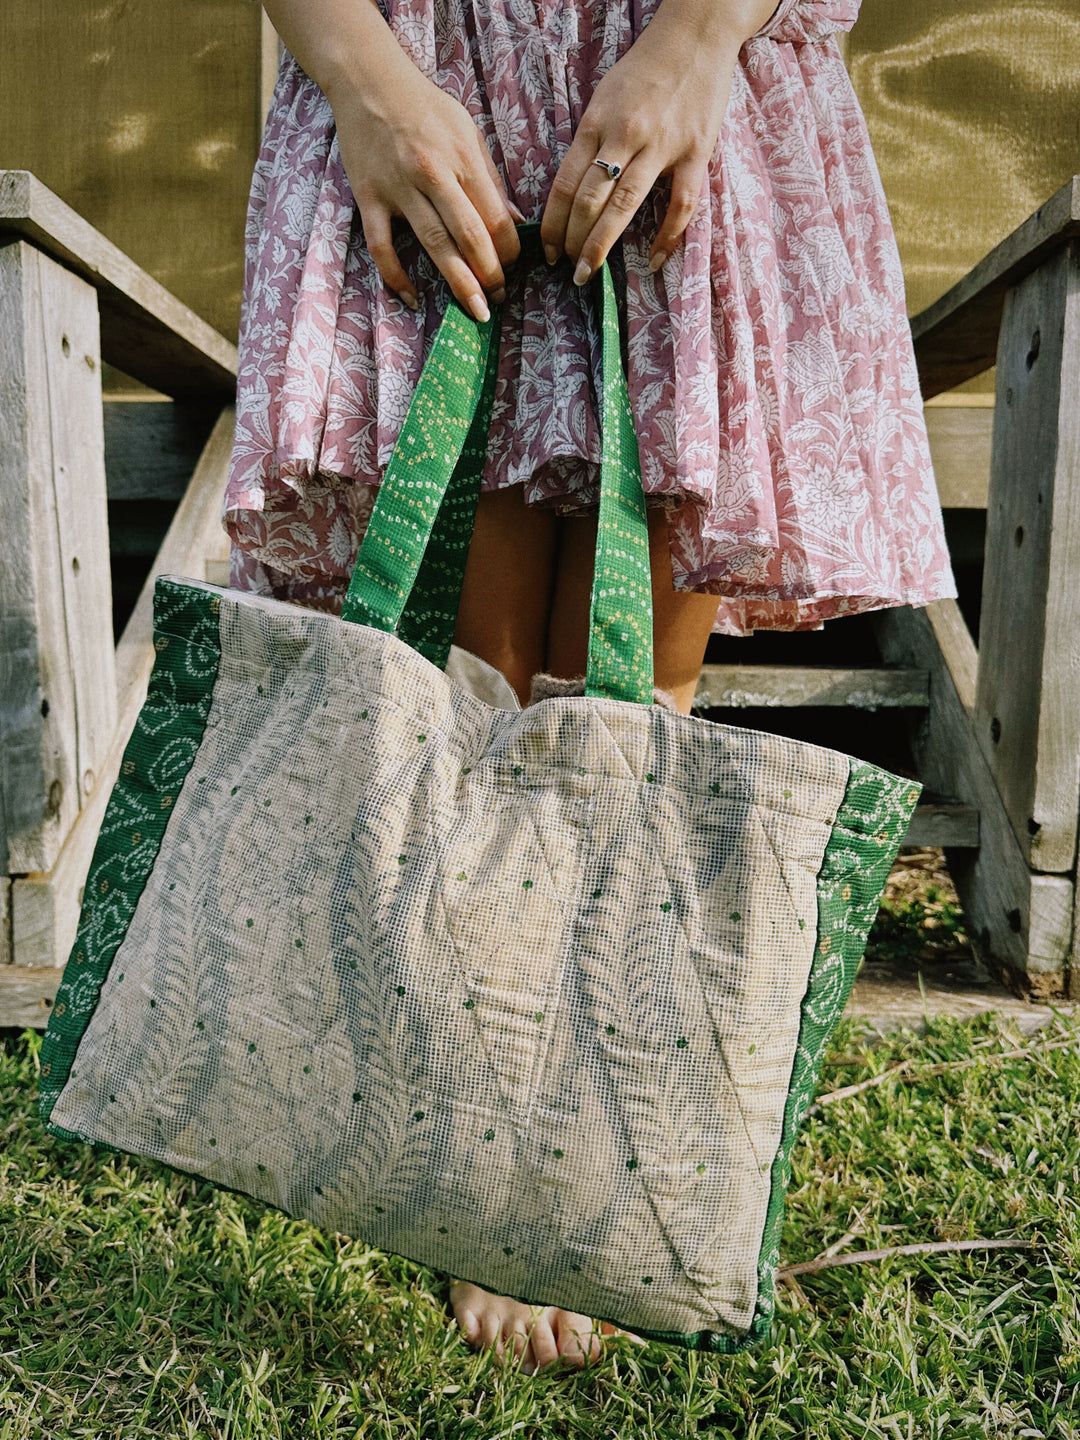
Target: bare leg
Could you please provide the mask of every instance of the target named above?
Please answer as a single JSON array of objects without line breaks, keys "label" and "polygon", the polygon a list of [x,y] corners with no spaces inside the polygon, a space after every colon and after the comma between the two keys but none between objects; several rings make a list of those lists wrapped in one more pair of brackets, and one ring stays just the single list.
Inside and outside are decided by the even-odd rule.
[{"label": "bare leg", "polygon": [[524,705],[528,702],[532,676],[542,670],[557,544],[557,518],[552,511],[525,505],[522,485],[516,484],[503,489],[480,494],[453,642],[502,671]]},{"label": "bare leg", "polygon": [[[654,641],[654,684],[671,692],[684,715],[690,711],[706,647],[720,602],[717,596],[674,591],[666,512],[660,507],[648,507],[650,559],[653,582]],[[561,531],[547,641],[546,668],[555,675],[568,678],[585,674],[587,661],[588,619],[597,529],[596,516],[561,517]]]}]

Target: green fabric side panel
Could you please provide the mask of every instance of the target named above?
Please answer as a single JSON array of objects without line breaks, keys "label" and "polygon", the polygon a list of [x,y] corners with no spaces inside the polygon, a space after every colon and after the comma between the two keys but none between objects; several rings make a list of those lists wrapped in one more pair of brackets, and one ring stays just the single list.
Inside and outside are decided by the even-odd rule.
[{"label": "green fabric side panel", "polygon": [[847,1003],[885,885],[922,789],[920,783],[892,774],[860,760],[852,759],[847,791],[838,812],[817,883],[818,919],[817,943],[803,1003],[799,1035],[784,1118],[782,1138],[771,1172],[771,1192],[759,1259],[759,1293],[756,1314],[745,1344],[756,1344],[768,1334],[775,1306],[775,1272],[778,1265],[786,1189],[790,1180],[792,1151],[799,1128],[814,1099],[826,1047]]},{"label": "green fabric side panel", "polygon": [[445,669],[455,628],[482,480],[482,472],[488,444],[496,381],[501,333],[501,308],[494,306],[482,388],[470,428],[436,516],[431,535],[397,631],[399,637],[441,670]]},{"label": "green fabric side panel", "polygon": [[444,497],[473,424],[476,408],[484,389],[489,350],[497,321],[476,322],[452,298],[443,316],[423,368],[377,496],[342,605],[341,618],[394,634],[414,586]]},{"label": "green fabric side panel", "polygon": [[589,284],[601,283],[602,305],[601,485],[595,565],[591,592],[586,695],[652,705],[654,684],[652,587],[648,533],[639,450],[621,354],[617,308],[610,266],[606,263]]},{"label": "green fabric side panel", "polygon": [[129,927],[139,899],[152,872],[173,807],[202,742],[220,662],[219,596],[160,577],[154,588],[154,624],[156,657],[145,701],[123,755],[119,774],[112,790],[89,868],[75,941],[66,964],[41,1047],[39,1110],[47,1129],[60,1137],[81,1139],[50,1123],[51,1112],[69,1077],[74,1057],[96,1005],[104,979]]},{"label": "green fabric side panel", "polygon": [[794,1141],[815,1095],[826,1046],[846,1006],[882,893],[922,789],[921,784],[852,758],[847,787],[825,852],[817,886],[818,920],[817,941],[801,1012],[800,1028],[779,1145],[771,1171],[771,1187],[759,1258],[759,1290],[754,1319],[745,1336],[738,1337],[709,1331],[690,1333],[637,1331],[642,1337],[725,1355],[760,1344],[769,1334],[775,1306],[775,1279]]}]

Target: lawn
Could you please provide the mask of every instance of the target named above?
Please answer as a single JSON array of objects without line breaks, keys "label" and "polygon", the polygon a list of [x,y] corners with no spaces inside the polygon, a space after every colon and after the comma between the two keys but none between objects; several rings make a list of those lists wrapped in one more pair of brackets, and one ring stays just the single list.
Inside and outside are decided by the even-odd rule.
[{"label": "lawn", "polygon": [[[783,1250],[785,1267],[824,1255],[947,1240],[1004,1239],[1016,1248],[897,1255],[800,1274],[779,1286],[777,1318],[769,1344],[731,1359],[615,1340],[594,1369],[526,1376],[467,1349],[450,1320],[445,1276],[142,1160],[102,1155],[46,1136],[37,1117],[38,1032],[0,1032],[0,1225],[0,1440],[165,1437],[187,1440],[329,1440],[333,1437],[654,1437],[889,1437],[1056,1437],[1080,1438],[1080,1024],[1064,1015],[1028,1039],[995,1019],[935,1021],[922,1038],[903,1031],[880,1038],[848,1018],[837,1031],[820,1090],[854,1086],[908,1059],[907,1069],[812,1111],[797,1143]],[[877,935],[898,944],[920,915],[903,899],[880,917]]]}]

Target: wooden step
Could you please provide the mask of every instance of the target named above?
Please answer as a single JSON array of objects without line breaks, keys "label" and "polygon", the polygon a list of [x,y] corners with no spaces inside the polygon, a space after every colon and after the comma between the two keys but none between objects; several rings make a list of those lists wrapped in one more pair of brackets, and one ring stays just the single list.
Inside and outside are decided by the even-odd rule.
[{"label": "wooden step", "polygon": [[920,803],[917,807],[901,844],[905,847],[937,847],[953,849],[976,849],[980,842],[980,813],[978,808],[953,801],[946,802],[931,800]]},{"label": "wooden step", "polygon": [[123,393],[103,396],[105,463],[108,501],[115,509],[118,503],[136,506],[148,500],[178,504],[184,495],[197,462],[222,408],[220,400],[192,403],[145,399],[142,393]]},{"label": "wooden step", "polygon": [[926,670],[887,668],[833,668],[778,665],[703,665],[693,704],[695,710],[771,707],[838,706],[871,711],[884,707],[925,708],[929,705],[929,678]]}]

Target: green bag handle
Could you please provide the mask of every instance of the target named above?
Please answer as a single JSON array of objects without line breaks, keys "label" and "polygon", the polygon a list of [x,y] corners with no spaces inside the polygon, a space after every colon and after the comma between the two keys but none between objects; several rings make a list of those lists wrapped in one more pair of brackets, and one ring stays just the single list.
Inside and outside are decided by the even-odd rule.
[{"label": "green bag handle", "polygon": [[[445,669],[455,624],[474,521],[493,406],[501,330],[501,307],[492,305],[490,321],[478,322],[451,297],[424,365],[381,485],[343,602],[341,618],[396,634],[440,669]],[[587,284],[602,287],[602,361],[600,502],[596,557],[591,595],[586,696],[653,704],[653,624],[648,532],[638,446],[621,358],[617,312],[611,272],[606,261]],[[518,226],[522,263],[541,258],[538,221]]]}]

